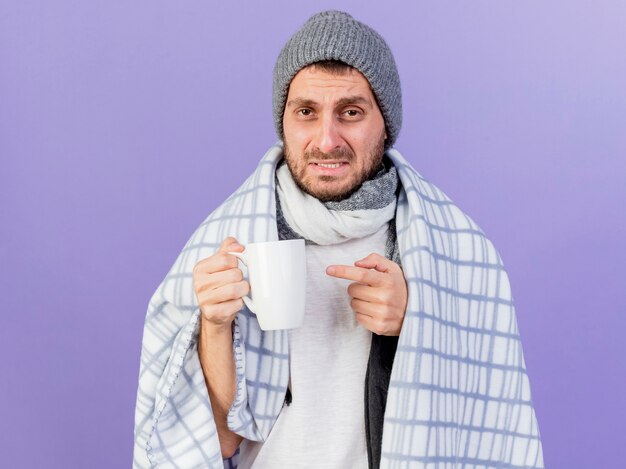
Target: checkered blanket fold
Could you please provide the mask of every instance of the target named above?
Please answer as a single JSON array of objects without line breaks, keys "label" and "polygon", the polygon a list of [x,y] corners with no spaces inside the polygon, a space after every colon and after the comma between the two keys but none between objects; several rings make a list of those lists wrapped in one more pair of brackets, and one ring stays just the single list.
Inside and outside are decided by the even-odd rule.
[{"label": "checkered blanket fold", "polygon": [[[509,280],[498,252],[477,225],[440,190],[413,169],[397,150],[389,149],[386,154],[396,166],[401,185],[396,212],[397,239],[409,293],[407,309],[391,375],[383,431],[381,468],[543,468],[542,448],[519,336]],[[199,311],[192,284],[192,269],[198,261],[213,254],[225,237],[233,235],[243,244],[277,239],[274,168],[283,155],[280,142],[270,148],[251,177],[196,229],[151,299],[145,320],[135,418],[135,442],[133,467],[209,468],[236,467],[236,460],[223,460],[197,351]],[[261,441],[267,438],[284,402],[289,372],[288,347],[286,331],[261,331],[254,315],[244,308],[236,317],[234,333],[237,384],[235,400],[228,414],[229,427],[246,438]]]}]

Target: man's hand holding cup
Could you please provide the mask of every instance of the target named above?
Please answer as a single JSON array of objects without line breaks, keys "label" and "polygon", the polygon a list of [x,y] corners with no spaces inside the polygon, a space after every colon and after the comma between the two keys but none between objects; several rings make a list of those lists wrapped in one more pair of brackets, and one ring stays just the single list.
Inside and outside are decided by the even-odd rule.
[{"label": "man's hand holding cup", "polygon": [[237,314],[244,306],[242,297],[250,292],[250,284],[243,278],[243,274],[238,265],[238,259],[227,252],[242,252],[245,248],[233,237],[227,237],[215,254],[198,262],[193,268],[193,283],[195,292],[202,315],[202,320],[216,332],[230,331],[232,322]]}]

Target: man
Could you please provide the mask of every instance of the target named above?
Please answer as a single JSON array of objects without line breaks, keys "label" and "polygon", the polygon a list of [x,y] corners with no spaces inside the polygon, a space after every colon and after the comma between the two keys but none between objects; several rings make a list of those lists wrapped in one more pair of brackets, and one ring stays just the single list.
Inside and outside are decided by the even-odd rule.
[{"label": "man", "polygon": [[[135,424],[135,467],[223,467],[222,457],[234,466],[237,449],[239,468],[496,467],[543,467],[541,444],[522,355],[508,279],[495,249],[476,225],[439,190],[418,175],[393,147],[401,125],[400,84],[393,56],[380,35],[344,12],[329,11],[316,14],[285,44],[274,69],[274,119],[281,142],[269,149],[253,176],[197,229],[152,299],[146,319]],[[242,252],[248,242],[297,238],[306,239],[307,299],[304,326],[290,331],[262,331],[241,298],[251,290],[231,252]]]}]

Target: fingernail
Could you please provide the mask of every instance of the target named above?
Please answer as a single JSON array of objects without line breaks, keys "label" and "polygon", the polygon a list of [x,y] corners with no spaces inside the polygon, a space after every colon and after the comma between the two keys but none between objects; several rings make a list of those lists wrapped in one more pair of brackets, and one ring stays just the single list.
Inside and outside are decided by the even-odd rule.
[{"label": "fingernail", "polygon": [[328,266],[326,270],[327,274],[332,275],[334,275],[336,270],[334,266]]}]

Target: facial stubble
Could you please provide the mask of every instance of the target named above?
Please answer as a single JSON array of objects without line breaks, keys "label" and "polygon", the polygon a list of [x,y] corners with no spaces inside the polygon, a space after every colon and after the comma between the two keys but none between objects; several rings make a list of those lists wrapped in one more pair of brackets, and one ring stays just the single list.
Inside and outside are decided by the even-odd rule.
[{"label": "facial stubble", "polygon": [[[317,191],[308,183],[304,179],[307,166],[309,161],[314,160],[318,161],[329,160],[340,160],[352,163],[355,158],[354,152],[348,147],[341,148],[329,153],[322,152],[318,149],[305,152],[303,156],[299,157],[294,157],[304,160],[305,164],[300,172],[298,172],[294,159],[286,140],[284,142],[284,148],[285,160],[296,184],[302,191],[316,198],[322,202],[337,202],[348,198],[361,187],[364,182],[376,175],[381,168],[384,152],[385,133],[383,132],[367,157],[367,161],[372,163],[367,166],[358,175],[353,185],[338,192],[323,188]],[[332,182],[337,178],[333,176],[318,176],[316,180],[324,182]]]}]

